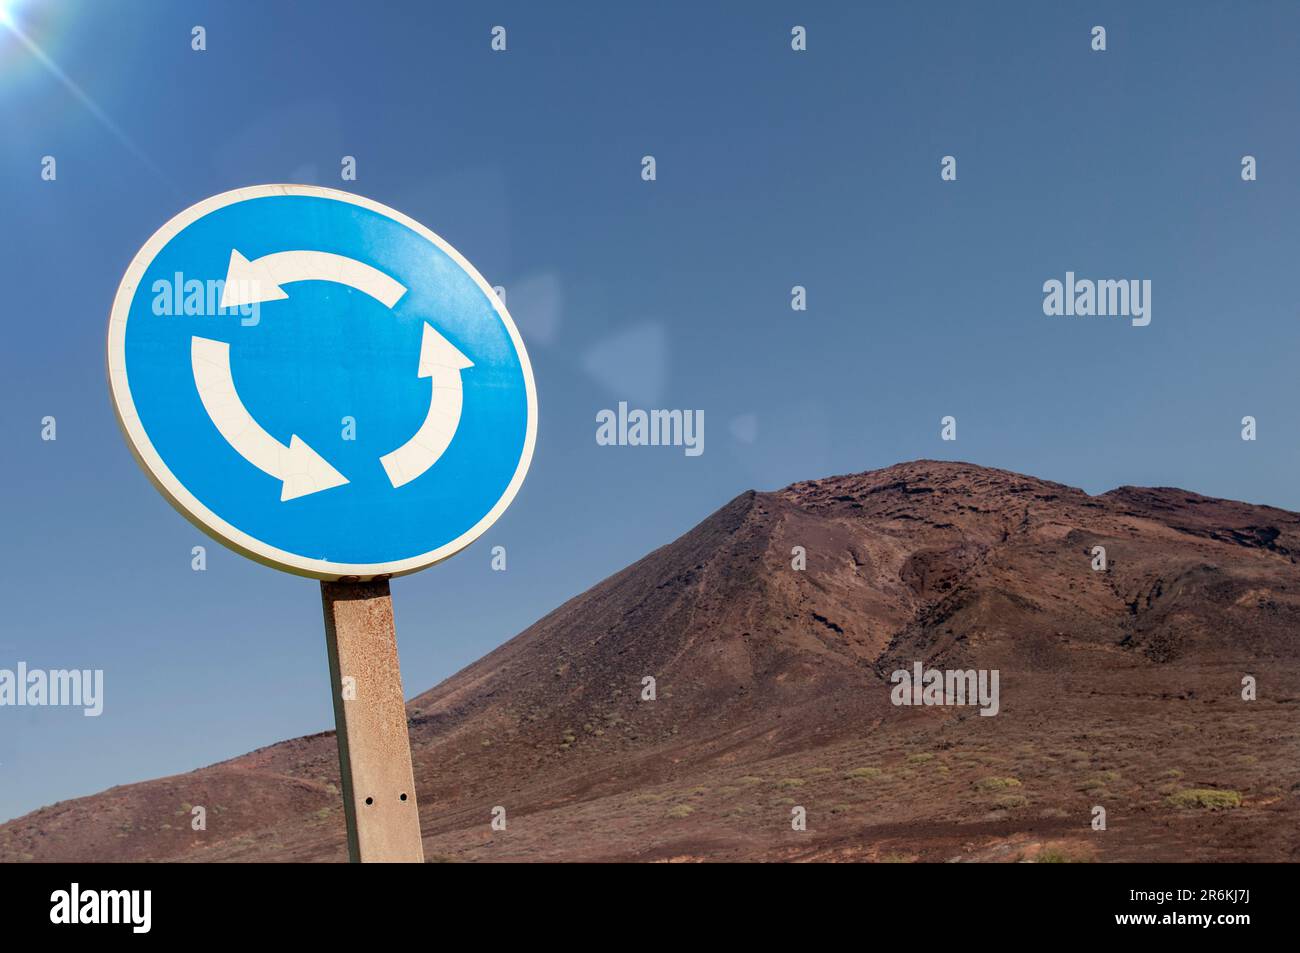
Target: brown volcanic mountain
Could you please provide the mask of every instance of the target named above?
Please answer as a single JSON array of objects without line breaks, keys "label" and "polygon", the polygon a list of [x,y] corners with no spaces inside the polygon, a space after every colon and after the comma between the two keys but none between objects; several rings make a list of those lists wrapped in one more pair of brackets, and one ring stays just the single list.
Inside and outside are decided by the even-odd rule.
[{"label": "brown volcanic mountain", "polygon": [[[685,535],[553,611],[507,644],[408,704],[420,805],[429,857],[474,860],[583,859],[1133,859],[1295,860],[1300,850],[1300,514],[1164,489],[1121,488],[1095,498],[1065,485],[966,464],[919,461],[868,473],[800,483],[774,493],[744,493]],[[207,768],[48,807],[0,827],[0,859],[342,860],[344,842],[334,739],[329,733],[289,741]],[[918,661],[943,669],[985,668],[1000,671],[1000,712],[988,718],[969,707],[897,707],[890,703],[890,673]],[[207,831],[190,830],[189,805],[207,807]],[[508,830],[490,830],[490,811],[506,807]],[[1246,674],[1258,682],[1258,700],[1241,699]],[[1107,571],[1090,567],[1096,545],[1106,548]],[[645,676],[656,679],[656,700],[640,700]],[[807,810],[807,831],[790,827],[796,806]],[[792,569],[793,548],[806,550],[806,571]],[[1106,831],[1090,828],[1097,806],[1106,810]]]}]

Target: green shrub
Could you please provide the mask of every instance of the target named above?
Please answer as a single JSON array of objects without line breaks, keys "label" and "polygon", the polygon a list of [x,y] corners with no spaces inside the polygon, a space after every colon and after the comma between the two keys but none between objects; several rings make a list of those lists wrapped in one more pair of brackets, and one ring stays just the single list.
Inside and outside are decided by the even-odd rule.
[{"label": "green shrub", "polygon": [[1212,810],[1233,809],[1241,806],[1242,796],[1238,791],[1200,788],[1202,789],[1185,789],[1170,795],[1169,801],[1173,806],[1186,809],[1199,808]]},{"label": "green shrub", "polygon": [[1069,851],[1056,847],[1044,847],[1034,858],[1034,863],[1090,863],[1092,858],[1083,854]]},{"label": "green shrub", "polygon": [[1021,781],[1014,777],[1001,777],[991,776],[980,779],[974,783],[979,790],[990,791],[1004,790],[1011,788],[1017,788],[1021,786]]}]

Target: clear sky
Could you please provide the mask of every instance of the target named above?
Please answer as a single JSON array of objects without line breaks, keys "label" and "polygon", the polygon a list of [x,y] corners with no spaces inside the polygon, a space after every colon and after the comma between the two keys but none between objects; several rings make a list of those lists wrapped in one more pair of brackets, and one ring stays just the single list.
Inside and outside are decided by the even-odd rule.
[{"label": "clear sky", "polygon": [[[568,598],[684,531],[741,491],[925,457],[966,459],[1101,491],[1123,484],[1169,485],[1300,510],[1297,260],[1300,256],[1300,7],[1293,3],[658,3],[60,2],[0,0],[28,41],[0,24],[1,444],[3,448],[0,667],[104,669],[104,715],[57,708],[0,708],[0,819],[118,784],[191,769],[285,738],[333,727],[317,583],[261,568],[211,543],[162,500],[131,458],[112,415],[104,374],[105,323],[118,280],[140,245],[171,215],[211,194],[264,181],[344,187],[399,209],[439,232],[506,293],[536,369],[541,424],[532,471],[511,509],[481,541],[449,562],[393,583],[405,688],[412,697],[489,651]],[[1044,316],[1042,283],[1066,275],[1152,281],[1151,322]],[[597,446],[595,414],[622,399],[634,407],[704,410],[705,450]],[[208,544],[208,571],[192,572],[190,549]],[[940,441],[940,417],[957,416],[958,440]],[[1241,157],[1256,156],[1259,181],[1241,181]],[[492,545],[507,547],[508,571],[490,570]],[[506,26],[508,52],[490,50],[491,27]],[[1242,416],[1258,418],[1258,440],[1240,440]],[[342,156],[356,157],[357,181],[340,182]],[[790,309],[792,285],[807,287],[807,311]],[[942,156],[957,158],[957,181],[940,181]],[[807,26],[807,52],[790,50],[795,24]],[[1107,51],[1092,52],[1090,29],[1107,27]],[[207,51],[191,50],[193,25],[207,28]],[[657,181],[641,180],[642,156],[656,157]],[[57,441],[41,441],[44,416],[57,417]],[[57,179],[41,180],[45,155],[56,157]]]}]

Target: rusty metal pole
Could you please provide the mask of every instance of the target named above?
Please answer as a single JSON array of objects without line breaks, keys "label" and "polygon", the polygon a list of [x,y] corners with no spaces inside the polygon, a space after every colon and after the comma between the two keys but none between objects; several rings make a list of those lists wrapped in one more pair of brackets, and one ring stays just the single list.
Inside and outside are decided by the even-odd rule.
[{"label": "rusty metal pole", "polygon": [[401,683],[389,582],[383,579],[369,582],[321,582],[321,587],[350,859],[354,862],[424,862],[405,706]]}]

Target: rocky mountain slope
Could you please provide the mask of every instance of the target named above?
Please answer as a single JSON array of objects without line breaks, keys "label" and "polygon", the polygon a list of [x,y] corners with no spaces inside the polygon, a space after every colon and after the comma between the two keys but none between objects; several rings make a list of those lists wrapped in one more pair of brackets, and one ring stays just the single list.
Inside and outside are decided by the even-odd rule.
[{"label": "rocky mountain slope", "polygon": [[[744,492],[685,535],[568,602],[489,655],[408,703],[426,852],[432,859],[1295,860],[1300,850],[1300,514],[1169,489],[1124,487],[1095,497],[1068,486],[968,464],[916,461],[872,472],[799,483],[773,493]],[[0,860],[341,860],[345,853],[334,738],[323,734],[276,745],[218,765],[55,805],[0,826]],[[999,670],[998,715],[982,718],[975,707],[893,705],[891,674],[918,661],[928,668]],[[191,805],[208,808],[207,831],[190,830]],[[506,831],[488,825],[496,806],[506,808]],[[1246,675],[1257,680],[1257,700],[1241,698]],[[1106,548],[1106,570],[1092,568],[1097,545]],[[1093,830],[1098,807],[1105,810],[1106,830]],[[647,678],[654,678],[655,700],[643,700]],[[801,808],[807,830],[792,829]]]}]

